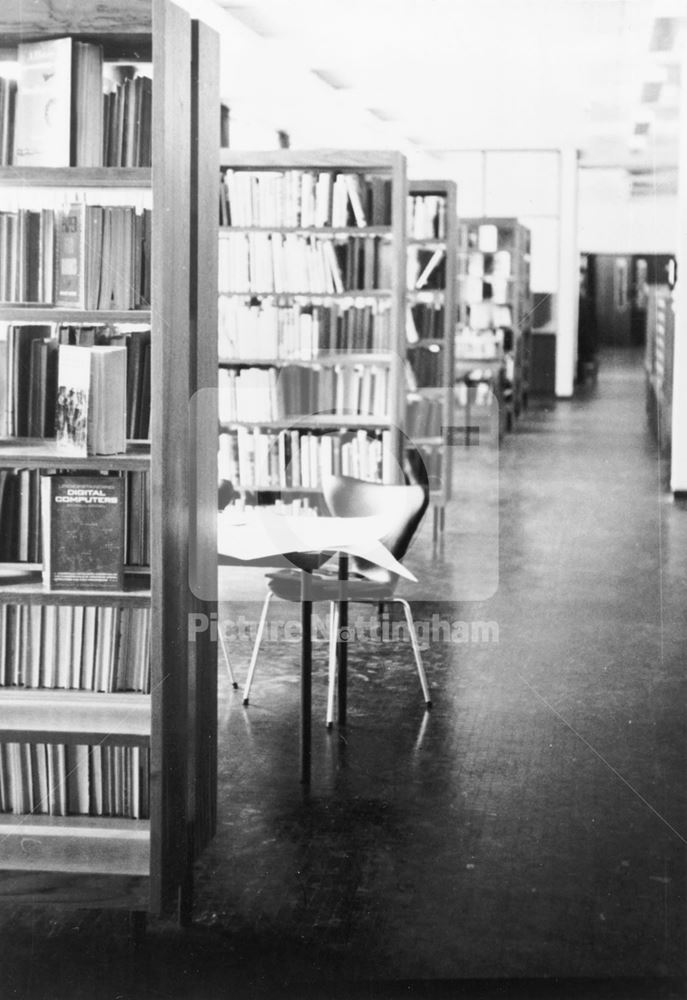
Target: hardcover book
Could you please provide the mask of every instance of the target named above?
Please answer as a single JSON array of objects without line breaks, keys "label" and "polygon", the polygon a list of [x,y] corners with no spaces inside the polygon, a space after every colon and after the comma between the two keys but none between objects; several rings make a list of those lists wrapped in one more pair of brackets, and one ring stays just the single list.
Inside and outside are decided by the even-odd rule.
[{"label": "hardcover book", "polygon": [[61,167],[70,166],[72,50],[71,37],[44,41],[20,43],[17,52],[19,74],[16,109],[14,160],[15,165]]},{"label": "hardcover book", "polygon": [[14,163],[18,165],[60,167],[71,166],[99,166],[102,162],[102,75],[103,53],[100,45],[66,38],[19,43],[18,50],[19,76],[17,89],[14,146]]},{"label": "hardcover book", "polygon": [[55,423],[57,446],[63,453],[75,456],[123,453],[126,449],[126,415],[127,359],[125,346],[75,346],[60,343],[58,359],[57,396]]},{"label": "hardcover book", "polygon": [[122,476],[46,475],[41,480],[43,535],[43,583],[51,589],[119,590],[123,585],[124,541],[124,497]]},{"label": "hardcover book", "polygon": [[82,204],[75,204],[58,214],[55,235],[55,305],[84,308],[86,304],[86,206]]}]

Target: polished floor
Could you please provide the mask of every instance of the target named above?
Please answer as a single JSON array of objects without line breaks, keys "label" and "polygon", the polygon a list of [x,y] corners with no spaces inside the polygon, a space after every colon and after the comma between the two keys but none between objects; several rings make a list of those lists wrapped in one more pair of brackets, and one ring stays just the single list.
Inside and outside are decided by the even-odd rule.
[{"label": "polished floor", "polygon": [[[434,549],[428,521],[407,559],[420,583],[404,586],[419,624],[434,708],[425,713],[409,647],[390,622],[384,641],[370,636],[369,610],[361,609],[350,653],[349,719],[345,729],[324,729],[326,644],[315,646],[313,782],[306,792],[298,781],[298,653],[294,607],[276,604],[248,709],[221,672],[219,825],[216,839],[198,867],[195,921],[189,932],[153,922],[144,953],[132,954],[121,916],[16,909],[0,914],[0,998],[145,997],[494,997],[684,997],[687,922],[685,900],[687,696],[687,510],[673,503],[665,489],[665,470],[646,428],[641,361],[633,352],[603,357],[597,385],[583,389],[575,401],[530,407],[497,456],[489,445],[455,451],[455,487],[443,549]],[[221,615],[236,672],[242,681],[264,586],[260,574],[229,580]]]}]

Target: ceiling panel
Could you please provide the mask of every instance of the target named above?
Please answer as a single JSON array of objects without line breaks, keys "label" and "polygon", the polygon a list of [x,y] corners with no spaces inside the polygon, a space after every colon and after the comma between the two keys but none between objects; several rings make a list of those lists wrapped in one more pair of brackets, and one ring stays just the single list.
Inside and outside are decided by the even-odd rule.
[{"label": "ceiling panel", "polygon": [[[582,162],[626,162],[630,154],[636,163],[651,163],[655,143],[663,159],[677,156],[677,118],[665,110],[676,105],[676,69],[679,48],[684,44],[684,20],[670,17],[685,6],[670,0],[392,0],[218,0],[229,14],[264,40],[266,54],[287,52],[295,64],[317,74],[317,82],[338,95],[339,107],[372,109],[371,118],[428,151],[439,151],[479,146],[550,147],[572,144],[580,149]],[[644,106],[656,109],[644,149],[630,153],[630,143],[641,104],[642,91],[657,90],[658,100]],[[650,52],[657,16],[671,20],[658,32],[663,45],[668,40],[675,48]],[[647,88],[645,83],[657,80],[667,65],[670,83]],[[281,82],[275,73],[272,85],[279,91]]]}]

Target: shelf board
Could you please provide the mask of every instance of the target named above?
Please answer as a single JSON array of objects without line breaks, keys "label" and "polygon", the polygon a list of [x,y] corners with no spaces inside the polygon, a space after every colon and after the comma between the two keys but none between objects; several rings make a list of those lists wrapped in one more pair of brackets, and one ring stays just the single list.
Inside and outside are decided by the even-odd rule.
[{"label": "shelf board", "polygon": [[345,227],[323,226],[311,226],[307,227],[275,225],[257,226],[239,226],[230,225],[219,227],[220,238],[231,233],[249,233],[313,235],[335,238],[342,236],[366,236],[370,235],[389,236],[393,234],[392,226],[377,225]]},{"label": "shelf board", "polygon": [[0,185],[8,186],[15,185],[23,187],[127,188],[149,188],[151,184],[151,167],[49,167],[7,166],[0,168]]},{"label": "shelf board", "polygon": [[5,871],[0,871],[0,902],[5,903],[29,903],[33,905],[56,905],[72,908],[114,909],[147,911],[150,906],[150,880],[147,873],[143,876],[115,875],[95,875],[87,873],[69,873],[19,870]]},{"label": "shelf board", "polygon": [[88,310],[31,303],[12,303],[10,304],[0,304],[0,321],[19,323],[53,323],[73,325],[85,325],[139,323],[151,323],[151,309],[123,310],[119,311],[109,310]]},{"label": "shelf board", "polygon": [[348,416],[344,415],[326,415],[319,417],[307,418],[295,417],[272,421],[237,421],[221,424],[221,429],[230,430],[238,427],[261,428],[268,430],[312,430],[337,428],[348,429],[385,429],[389,427],[389,417],[378,418],[355,415]]},{"label": "shelf board", "polygon": [[446,293],[446,289],[409,289],[407,293],[409,299],[416,301],[439,302],[443,301]]},{"label": "shelf board", "polygon": [[299,495],[322,495],[322,487],[258,485],[253,486],[240,484],[236,487],[241,494],[253,492],[268,493],[275,493]]},{"label": "shelf board", "polygon": [[391,296],[391,289],[360,289],[341,292],[313,291],[276,291],[272,290],[254,291],[249,290],[243,291],[223,291],[219,293],[220,298],[241,298],[245,299],[256,298],[279,298],[288,300],[298,298],[333,300],[342,300],[356,298],[387,298]]},{"label": "shelf board", "polygon": [[219,366],[232,368],[242,366],[279,368],[293,366],[321,366],[365,364],[391,364],[391,356],[389,352],[341,352],[324,354],[314,358],[305,359],[293,358],[284,359],[274,358],[219,358]]},{"label": "shelf board", "polygon": [[[23,572],[40,572],[43,565],[39,562],[30,562],[16,561],[12,562],[4,561],[0,561],[0,573],[9,571],[14,572],[20,570]],[[150,576],[150,565],[133,565],[125,564],[124,569],[125,574],[144,576]]]},{"label": "shelf board", "polygon": [[220,167],[249,171],[298,169],[308,171],[330,170],[336,173],[354,172],[389,173],[403,163],[402,153],[386,150],[349,150],[315,149],[311,150],[285,149],[245,152],[222,149],[220,153]]},{"label": "shelf board", "polygon": [[409,401],[418,396],[421,396],[435,400],[444,398],[447,390],[447,386],[443,384],[439,385],[419,385],[416,390],[408,391],[406,395]]},{"label": "shelf board", "polygon": [[414,349],[436,345],[442,347],[446,346],[446,341],[442,338],[423,338],[417,341],[407,343],[407,349]]},{"label": "shelf board", "polygon": [[0,840],[2,847],[0,870],[8,870],[115,875],[148,876],[150,869],[150,821],[86,816],[57,817],[38,815],[4,815],[0,816]]},{"label": "shelf board", "polygon": [[27,438],[2,438],[0,442],[0,468],[45,468],[106,470],[133,470],[144,471],[150,467],[150,442],[128,441],[126,453],[106,456],[69,456],[58,450],[55,439]]},{"label": "shelf board", "polygon": [[409,442],[413,445],[426,446],[439,446],[445,443],[444,439],[440,436],[414,437],[412,435]]},{"label": "shelf board", "polygon": [[149,578],[145,576],[125,577],[125,585],[122,591],[58,589],[52,591],[43,585],[41,573],[24,570],[21,564],[16,564],[16,568],[0,569],[0,603],[11,604],[17,603],[28,604],[83,606],[101,606],[146,607],[150,605],[151,596]]},{"label": "shelf board", "polygon": [[13,688],[0,688],[0,741],[25,742],[23,741],[80,744],[148,745],[150,739],[151,725],[151,700],[148,694],[121,692],[107,693],[73,690]]},{"label": "shelf board", "polygon": [[443,238],[429,237],[425,238],[419,237],[412,237],[407,240],[408,246],[413,246],[439,248],[445,249],[447,245],[447,241]]}]

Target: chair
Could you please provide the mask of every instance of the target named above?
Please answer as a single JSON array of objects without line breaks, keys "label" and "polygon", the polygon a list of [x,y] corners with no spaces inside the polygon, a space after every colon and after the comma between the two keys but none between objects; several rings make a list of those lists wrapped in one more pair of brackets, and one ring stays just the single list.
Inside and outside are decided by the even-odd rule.
[{"label": "chair", "polygon": [[[332,515],[341,517],[378,515],[383,514],[388,523],[388,530],[381,540],[396,559],[401,561],[428,506],[429,493],[422,485],[390,485],[366,482],[346,476],[328,476],[323,480],[323,492],[326,504]],[[337,667],[336,656],[336,638],[339,630],[338,621],[339,602],[344,587],[347,602],[376,604],[381,608],[388,603],[399,603],[403,609],[425,703],[431,708],[431,699],[409,604],[406,600],[394,595],[399,576],[360,558],[351,556],[348,582],[342,583],[334,572],[320,571],[312,575],[312,600],[330,602],[329,671],[327,725],[331,726],[333,722]],[[301,597],[301,576],[299,570],[284,570],[267,574],[268,589],[260,618],[255,642],[243,693],[243,704],[247,706],[271,598],[275,595],[290,602],[299,602]]]}]

